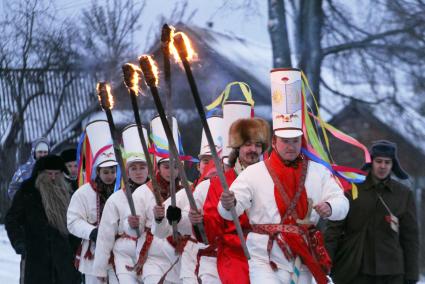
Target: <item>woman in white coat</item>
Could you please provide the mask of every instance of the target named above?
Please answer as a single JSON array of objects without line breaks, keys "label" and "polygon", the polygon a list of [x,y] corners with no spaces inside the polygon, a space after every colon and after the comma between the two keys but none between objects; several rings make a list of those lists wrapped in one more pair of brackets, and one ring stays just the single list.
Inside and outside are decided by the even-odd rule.
[{"label": "woman in white coat", "polygon": [[[86,132],[90,145],[91,153],[93,153],[91,169],[86,168],[86,173],[91,172],[90,181],[79,188],[72,197],[67,214],[67,226],[70,233],[82,239],[82,243],[76,255],[76,260],[75,264],[79,271],[85,275],[85,284],[101,283],[94,272],[94,266],[96,241],[98,232],[98,227],[106,201],[114,190],[116,178],[116,166],[117,164],[114,151],[111,142],[112,141],[107,121],[94,121],[87,125]],[[108,266],[108,273],[109,283],[116,283],[118,282],[111,266]],[[85,158],[90,160],[90,157]]]},{"label": "woman in white coat", "polygon": [[[139,283],[138,277],[135,271],[131,271],[128,267],[132,267],[136,264],[137,258],[136,248],[137,242],[137,236],[136,231],[132,228],[136,221],[136,229],[139,220],[138,216],[131,216],[130,208],[124,190],[119,190],[113,194],[106,203],[100,224],[97,238],[94,267],[94,272],[102,281],[106,281],[107,271],[110,262],[113,265],[115,272],[120,283],[130,284]],[[126,127],[122,133],[126,162],[126,168],[129,186],[132,193],[139,187],[147,181],[148,172],[146,161],[138,134],[137,126],[133,124]]]}]

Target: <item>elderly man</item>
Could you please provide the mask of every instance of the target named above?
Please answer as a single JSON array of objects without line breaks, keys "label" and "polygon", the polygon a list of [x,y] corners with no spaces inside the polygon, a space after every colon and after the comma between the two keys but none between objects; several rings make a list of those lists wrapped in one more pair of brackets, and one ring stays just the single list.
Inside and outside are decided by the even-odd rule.
[{"label": "elderly man", "polygon": [[5,223],[7,232],[12,245],[17,253],[26,256],[24,283],[77,283],[77,273],[73,266],[72,250],[69,241],[69,235],[66,224],[66,213],[70,198],[68,186],[64,179],[65,165],[60,157],[53,155],[49,155],[37,160],[30,178],[23,182],[13,201],[12,205],[7,214]]},{"label": "elderly man", "polygon": [[342,220],[348,212],[348,201],[345,197],[342,190],[330,172],[323,166],[308,159],[300,153],[303,140],[301,82],[300,70],[290,69],[275,69],[271,71],[273,122],[272,153],[268,159],[250,166],[239,175],[230,187],[230,193],[222,193],[218,209],[221,216],[227,220],[231,220],[230,208],[234,206],[238,215],[246,211],[253,230],[247,235],[247,246],[251,255],[249,262],[250,283],[289,283],[296,278],[295,283],[312,283],[312,275],[319,284],[327,283],[327,274],[330,264],[329,258],[321,244],[320,232],[314,229],[314,224],[318,222],[319,217],[335,220]]},{"label": "elderly man", "polygon": [[400,179],[408,179],[407,175],[400,166],[397,156],[396,144],[386,141],[377,141],[372,145],[371,150],[372,164],[365,164],[364,168],[370,170],[365,182],[358,186],[358,198],[354,199],[351,194],[347,194],[350,204],[350,210],[345,220],[337,222],[329,222],[325,235],[326,244],[330,253],[333,257],[334,263],[332,276],[336,283],[372,283],[415,283],[418,279],[418,260],[419,252],[418,229],[415,204],[413,194],[408,188],[392,178],[391,173]]}]

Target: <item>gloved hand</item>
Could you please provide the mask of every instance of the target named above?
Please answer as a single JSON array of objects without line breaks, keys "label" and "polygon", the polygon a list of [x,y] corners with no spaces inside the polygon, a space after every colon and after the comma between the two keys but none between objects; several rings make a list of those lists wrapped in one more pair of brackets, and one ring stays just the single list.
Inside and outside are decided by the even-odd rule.
[{"label": "gloved hand", "polygon": [[96,242],[98,232],[98,228],[96,228],[92,230],[89,236],[89,238],[92,242]]},{"label": "gloved hand", "polygon": [[181,214],[181,209],[177,207],[174,207],[170,205],[167,209],[166,213],[166,217],[170,225],[171,225],[173,221],[176,221],[178,223],[181,219],[182,215]]},{"label": "gloved hand", "polygon": [[25,257],[26,251],[25,243],[23,242],[19,242],[21,243],[17,243],[14,248],[16,253],[22,256],[23,257]]}]

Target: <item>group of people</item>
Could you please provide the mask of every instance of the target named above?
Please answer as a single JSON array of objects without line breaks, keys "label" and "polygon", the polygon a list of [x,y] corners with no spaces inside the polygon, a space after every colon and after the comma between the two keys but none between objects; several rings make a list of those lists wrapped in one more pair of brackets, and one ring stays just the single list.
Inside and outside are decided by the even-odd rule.
[{"label": "group of people", "polygon": [[[74,150],[72,164],[68,158],[50,154],[47,141],[36,143],[30,162],[16,173],[9,192],[14,201],[6,217],[6,228],[14,250],[25,258],[24,283],[196,283],[332,283],[400,283],[415,283],[418,279],[418,231],[414,199],[411,191],[391,176],[393,172],[400,180],[408,177],[399,164],[395,143],[380,140],[371,147],[372,162],[364,168],[369,172],[364,182],[358,185],[358,198],[343,190],[340,182],[327,167],[310,159],[304,154],[305,140],[303,112],[305,103],[301,92],[301,72],[296,69],[272,69],[271,74],[272,128],[266,120],[253,116],[252,105],[243,101],[224,101],[221,116],[212,116],[207,119],[222,164],[218,169],[213,162],[212,151],[203,132],[199,156],[199,178],[186,190],[175,165],[170,163],[167,138],[159,116],[151,120],[150,135],[153,144],[155,172],[150,176],[137,125],[129,125],[121,132],[125,169],[119,169],[108,123],[102,120],[90,122],[86,127],[87,141],[85,155],[79,155],[79,166]],[[172,129],[174,141],[181,150],[177,119],[173,118]],[[239,219],[243,234],[242,242],[237,233],[232,214],[233,209]],[[85,183],[76,189],[77,168],[84,171]],[[224,191],[218,174],[221,170],[231,191]],[[128,186],[123,189],[119,170],[126,171]],[[316,226],[319,219],[326,220],[324,236]],[[134,203],[135,215],[130,212],[128,190]],[[192,192],[196,209],[192,203],[187,191]],[[147,129],[142,133],[148,141]],[[172,188],[176,190],[175,196],[171,196]]]}]

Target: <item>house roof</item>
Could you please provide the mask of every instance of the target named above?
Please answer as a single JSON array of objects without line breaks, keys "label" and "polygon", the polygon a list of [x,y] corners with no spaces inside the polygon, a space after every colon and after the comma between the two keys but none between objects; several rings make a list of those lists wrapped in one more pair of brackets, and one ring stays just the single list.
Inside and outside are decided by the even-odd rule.
[{"label": "house roof", "polygon": [[11,125],[11,118],[13,113],[17,111],[16,103],[14,99],[15,95],[18,91],[19,78],[22,76],[22,72],[26,72],[24,77],[23,88],[22,103],[24,103],[34,96],[25,111],[24,116],[24,126],[25,142],[29,143],[42,136],[48,132],[47,138],[53,143],[56,144],[78,135],[76,131],[65,131],[67,126],[97,101],[95,94],[95,81],[89,74],[77,71],[67,72],[59,70],[0,70],[0,109],[2,110],[3,116],[0,122],[0,141],[4,141],[6,136],[9,132]]},{"label": "house roof", "polygon": [[361,117],[369,117],[377,120],[386,126],[392,131],[403,138],[412,147],[418,150],[421,154],[425,155],[425,117],[421,115],[411,107],[407,105],[399,106],[388,102],[384,102],[376,105],[369,105],[362,103],[353,101],[331,118],[330,122],[331,124],[340,121],[348,114],[353,110],[357,110],[361,115]]}]

